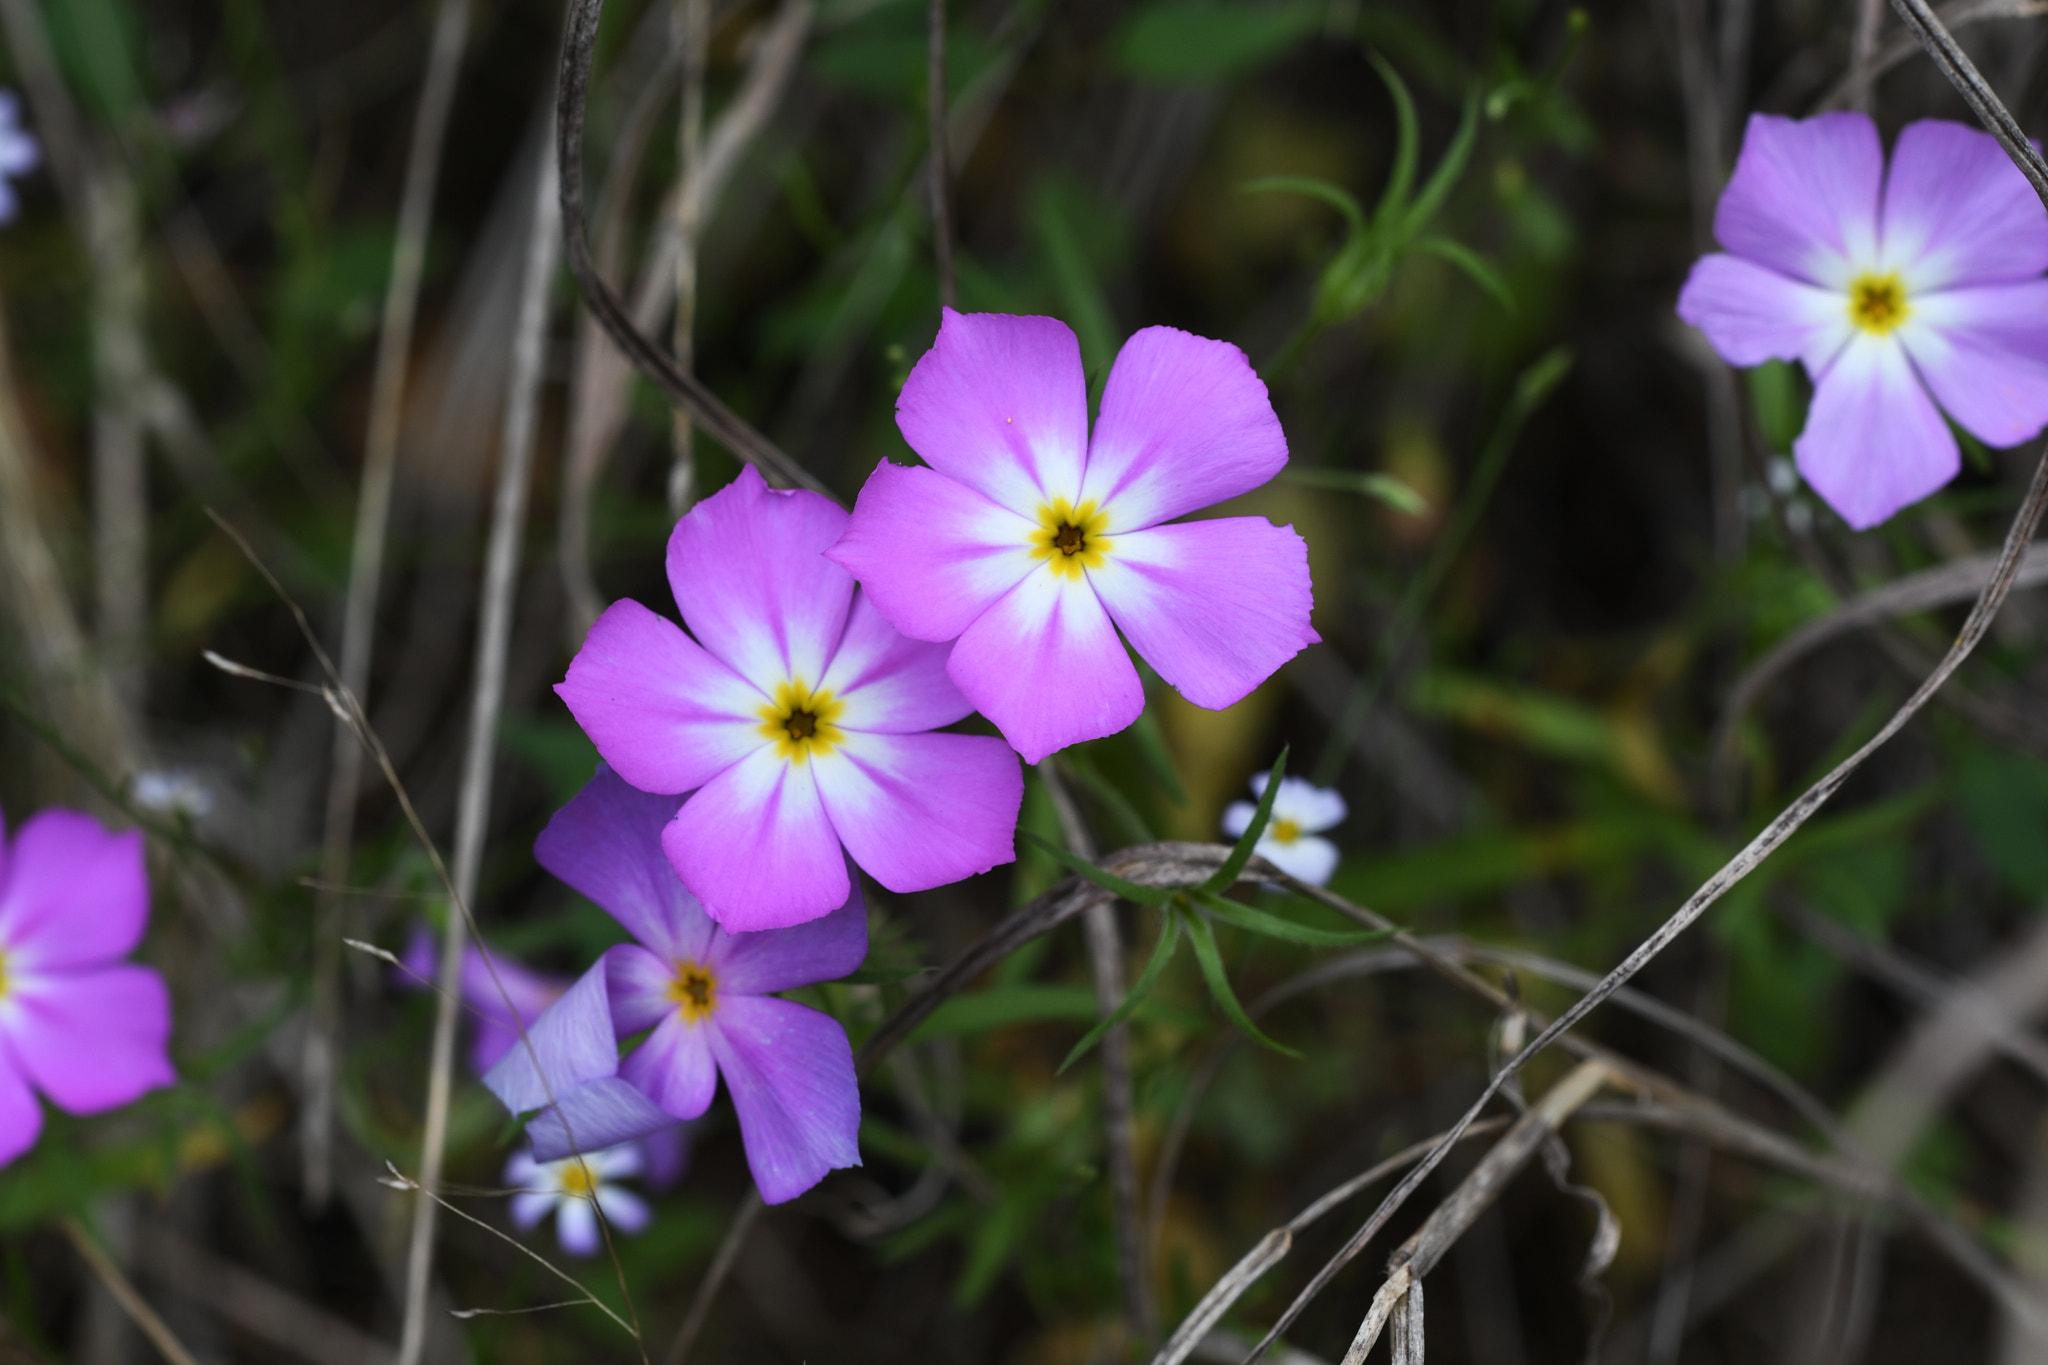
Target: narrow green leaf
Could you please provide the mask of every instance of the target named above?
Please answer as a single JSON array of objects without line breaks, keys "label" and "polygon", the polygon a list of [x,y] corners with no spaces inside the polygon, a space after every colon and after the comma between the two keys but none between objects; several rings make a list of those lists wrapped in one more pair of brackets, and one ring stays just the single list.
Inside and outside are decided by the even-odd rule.
[{"label": "narrow green leaf", "polygon": [[1142,712],[1130,730],[1150,775],[1159,786],[1167,800],[1175,805],[1187,805],[1188,799],[1172,754],[1153,712],[1149,708]]},{"label": "narrow green leaf", "polygon": [[1517,312],[1513,297],[1506,284],[1486,260],[1462,244],[1452,239],[1432,236],[1419,238],[1410,244],[1413,249],[1439,256],[1461,269],[1476,283],[1492,295],[1508,313]]},{"label": "narrow green leaf", "polygon": [[1250,824],[1222,865],[1200,886],[1203,891],[1221,892],[1234,885],[1252,855],[1270,820],[1274,802],[1285,772],[1288,750],[1284,747],[1270,773]]},{"label": "narrow green leaf", "polygon": [[1418,156],[1418,123],[1414,105],[1407,87],[1393,67],[1376,51],[1369,51],[1369,58],[1387,86],[1396,108],[1397,120],[1397,146],[1393,167],[1374,216],[1375,225],[1389,226],[1403,217],[1414,179]]},{"label": "narrow green leaf", "polygon": [[1165,906],[1177,893],[1169,889],[1144,886],[1115,876],[1030,831],[1020,829],[1018,833],[1068,870],[1133,902],[1157,908]]},{"label": "narrow green leaf", "polygon": [[1480,97],[1475,92],[1467,98],[1458,129],[1429,180],[1403,218],[1403,235],[1414,235],[1433,219],[1461,175],[1475,143],[1479,124]]},{"label": "narrow green leaf", "polygon": [[1176,951],[1182,926],[1183,913],[1170,906],[1163,915],[1159,938],[1149,959],[1127,995],[1117,1008],[1098,1022],[1069,1052],[1057,1070],[1062,1073],[1083,1056],[1112,1028],[1126,1020],[1153,991]]},{"label": "narrow green leaf", "polygon": [[1400,480],[1384,473],[1322,468],[1290,469],[1283,471],[1282,477],[1292,482],[1353,493],[1375,498],[1408,515],[1415,516],[1426,515],[1430,505],[1419,492]]},{"label": "narrow green leaf", "polygon": [[1310,947],[1352,947],[1386,940],[1392,937],[1394,930],[1326,930],[1310,927],[1229,899],[1219,894],[1198,889],[1191,895],[1217,918],[1253,933]]},{"label": "narrow green leaf", "polygon": [[1227,977],[1212,930],[1198,912],[1187,915],[1187,931],[1203,976],[1215,1001],[1229,1019],[1250,1038],[1286,1056],[1300,1059],[1301,1053],[1272,1039],[1257,1028],[1237,999]]},{"label": "narrow green leaf", "polygon": [[1354,197],[1343,189],[1329,182],[1309,177],[1291,176],[1275,176],[1249,180],[1238,187],[1241,193],[1295,193],[1318,199],[1337,209],[1346,218],[1354,237],[1366,232],[1366,223],[1362,209]]}]

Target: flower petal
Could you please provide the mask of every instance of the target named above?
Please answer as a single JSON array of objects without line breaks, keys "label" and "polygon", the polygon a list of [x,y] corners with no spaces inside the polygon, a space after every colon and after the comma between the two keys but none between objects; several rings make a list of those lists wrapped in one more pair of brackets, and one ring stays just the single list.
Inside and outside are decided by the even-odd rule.
[{"label": "flower petal", "polygon": [[1335,870],[1339,860],[1339,851],[1333,842],[1310,834],[1286,843],[1270,839],[1262,839],[1256,847],[1256,852],[1283,872],[1314,885],[1325,885]]},{"label": "flower petal", "polygon": [[1719,355],[1730,364],[1749,367],[1771,359],[1804,360],[1810,372],[1817,372],[1837,354],[1853,331],[1844,294],[1807,284],[1739,257],[1715,252],[1696,262],[1679,296],[1677,312],[1684,321],[1701,330]]},{"label": "flower petal", "polygon": [[765,692],[793,677],[815,686],[842,631],[854,584],[851,574],[822,556],[845,532],[848,514],[825,497],[807,490],[772,491],[755,468],[748,465],[731,485],[693,507],[674,527],[667,549],[667,574],[687,627],[706,649]]},{"label": "flower petal", "polygon": [[524,1192],[511,1196],[509,1212],[512,1222],[522,1230],[532,1230],[560,1201],[560,1197],[552,1193]]},{"label": "flower petal", "polygon": [[2048,279],[1950,290],[1916,298],[1913,315],[1896,334],[1938,402],[1953,420],[1990,445],[2005,447],[2029,439],[2048,423]]},{"label": "flower petal", "polygon": [[1005,508],[1034,519],[1039,506],[1059,496],[1078,501],[1088,441],[1086,380],[1077,339],[1069,326],[1055,318],[962,313],[946,308],[935,344],[915,365],[899,394],[896,420],[907,442],[933,469],[975,489]]},{"label": "flower petal", "polygon": [[1877,259],[1879,205],[1884,159],[1876,127],[1866,115],[1844,112],[1802,120],[1759,114],[1750,116],[1736,166],[1716,210],[1715,236],[1728,251],[1799,279],[1843,292],[1856,272]]},{"label": "flower petal", "polygon": [[605,1218],[615,1230],[630,1235],[637,1234],[645,1230],[652,1220],[652,1211],[646,1202],[632,1191],[604,1185],[598,1189],[594,1197]]},{"label": "flower petal", "polygon": [[[483,1076],[484,1084],[515,1114],[539,1109],[583,1083],[617,1075],[618,1058],[606,983],[606,959],[600,959],[529,1027],[527,1036],[532,1048],[515,1047]],[[551,1159],[536,1148],[540,1160]]]},{"label": "flower petal", "polygon": [[848,853],[861,868],[892,892],[909,893],[948,884],[1015,860],[1014,831],[1024,789],[1016,756],[1002,740],[984,736],[925,733],[889,736],[854,734],[832,755],[817,762],[816,778],[825,809]]},{"label": "flower petal", "polygon": [[472,1067],[482,1075],[519,1041],[514,1017],[529,1027],[562,993],[570,982],[551,974],[538,972],[503,954],[491,951],[487,966],[484,949],[472,944],[465,952],[461,984],[462,999],[475,1014],[477,1026],[471,1049]]},{"label": "flower petal", "polygon": [[1275,477],[1287,462],[1287,444],[1266,388],[1239,347],[1162,325],[1139,330],[1122,346],[1107,381],[1090,447],[1081,500],[1094,501],[1107,515],[1110,534],[1146,527],[1250,491]]},{"label": "flower petal", "polygon": [[1178,523],[1121,535],[1103,567],[1089,571],[1090,581],[1135,651],[1190,702],[1214,710],[1233,705],[1307,645],[1320,639],[1309,623],[1313,601],[1305,544],[1291,527],[1276,527],[1262,518],[1248,517]]},{"label": "flower petal", "polygon": [[943,644],[916,640],[899,633],[883,616],[864,590],[855,597],[845,633],[821,684],[846,706],[837,723],[842,729],[881,733],[909,733],[929,730],[964,719],[973,709],[944,671],[950,650]]},{"label": "flower petal", "polygon": [[662,847],[662,833],[682,804],[677,797],[650,795],[631,786],[614,770],[601,765],[592,780],[552,818],[535,843],[535,857],[542,867],[605,910],[632,935],[664,960],[703,958],[716,927],[673,869]]},{"label": "flower petal", "polygon": [[1868,529],[1949,482],[1961,465],[1957,445],[1896,340],[1858,335],[1818,380],[1805,429],[1793,445],[1798,469],[1809,485],[1855,529]]},{"label": "flower petal", "polygon": [[689,638],[678,626],[627,598],[611,605],[592,627],[556,691],[607,762],[630,784],[644,791],[678,794],[700,786],[762,744],[757,725],[768,697]]},{"label": "flower petal", "polygon": [[526,1131],[536,1156],[543,1160],[559,1160],[581,1151],[594,1151],[623,1142],[638,1140],[671,1124],[675,1121],[633,1085],[618,1076],[605,1076],[560,1092],[560,1104],[540,1111],[528,1125]]},{"label": "flower petal", "polygon": [[[621,1062],[621,1077],[652,1099],[665,1113],[676,1119],[693,1119],[707,1111],[716,1094],[716,1074],[705,1022],[687,1023],[679,1011],[672,1010],[650,1036]],[[722,1015],[725,1002],[721,1001],[718,1013]]]},{"label": "flower petal", "polygon": [[690,798],[663,832],[663,845],[674,868],[701,901],[707,913],[729,931],[742,932],[785,927],[817,918],[846,902],[850,884],[839,841],[820,802],[809,764],[794,764],[765,747],[717,777]]},{"label": "flower petal", "polygon": [[82,971],[10,975],[7,992],[0,1000],[0,1028],[29,1078],[58,1106],[74,1114],[91,1114],[128,1104],[149,1090],[177,1081],[166,1050],[171,1027],[170,995],[159,973],[137,965],[119,964]]},{"label": "flower petal", "polygon": [[1144,707],[1143,688],[1105,609],[1086,579],[1064,576],[1043,567],[1029,576],[980,618],[956,642],[948,663],[948,676],[1031,764],[1070,744],[1119,732],[1136,720]]},{"label": "flower petal", "polygon": [[42,1110],[17,1060],[8,1048],[0,1047],[0,1166],[4,1166],[31,1149],[38,1139],[43,1122]]},{"label": "flower petal", "polygon": [[2026,179],[1989,134],[1948,120],[1923,120],[1906,125],[1895,142],[1884,195],[1882,247],[1886,264],[1902,270],[1913,293],[1956,285],[2029,279],[2048,269],[2048,215]]},{"label": "flower petal", "polygon": [[564,1197],[560,1202],[557,1223],[558,1240],[564,1251],[583,1258],[593,1255],[601,1248],[602,1240],[594,1206],[588,1199],[577,1197]]},{"label": "flower petal", "polygon": [[[612,1022],[617,1035],[624,1036],[647,1029],[674,1013],[676,1006],[668,991],[676,976],[675,958],[661,958],[637,944],[615,945],[604,954]],[[693,960],[704,960],[706,953],[693,954]]]},{"label": "flower petal", "polygon": [[125,956],[140,942],[148,914],[149,894],[142,836],[139,831],[112,832],[88,814],[56,808],[41,811],[24,823],[16,835],[0,892],[0,950],[7,952],[9,973],[101,963]]},{"label": "flower petal", "polygon": [[860,966],[867,953],[867,912],[857,879],[851,879],[851,890],[844,904],[822,918],[785,929],[722,935],[714,947],[711,962],[722,995],[766,995],[846,976]]},{"label": "flower petal", "polygon": [[857,1135],[861,1106],[851,1048],[840,1024],[817,1011],[773,997],[741,997],[720,1010],[710,1034],[712,1049],[736,1107],[748,1163],[765,1203],[783,1203],[813,1187],[829,1170],[860,1165]]},{"label": "flower petal", "polygon": [[650,1187],[659,1191],[672,1188],[689,1169],[695,1123],[684,1122],[671,1124],[639,1139],[645,1157],[647,1182]]}]

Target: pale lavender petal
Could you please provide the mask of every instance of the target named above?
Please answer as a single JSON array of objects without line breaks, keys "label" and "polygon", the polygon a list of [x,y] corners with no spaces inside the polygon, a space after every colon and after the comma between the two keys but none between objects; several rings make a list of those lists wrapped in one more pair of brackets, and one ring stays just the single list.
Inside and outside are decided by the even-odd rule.
[{"label": "pale lavender petal", "polygon": [[477,1016],[477,1026],[471,1049],[471,1064],[479,1074],[485,1072],[518,1042],[519,1032],[515,1019],[529,1027],[569,986],[569,979],[534,970],[501,953],[491,952],[486,963],[484,950],[473,944],[465,952],[461,983],[461,998]]},{"label": "pale lavender petal", "polygon": [[1031,574],[971,627],[954,646],[947,669],[955,684],[1029,763],[1070,744],[1119,732],[1136,720],[1144,706],[1143,688],[1105,609],[1086,580],[1043,570]]},{"label": "pale lavender petal", "polygon": [[1885,189],[1883,216],[1883,254],[1886,265],[1903,271],[1915,306],[1921,291],[1960,285],[2029,279],[2048,269],[2048,215],[2023,175],[1989,134],[1947,120],[1921,120],[1905,126],[1895,143]]},{"label": "pale lavender petal", "polygon": [[671,1189],[689,1169],[695,1124],[673,1123],[642,1138],[640,1144],[646,1158],[647,1184],[657,1191]]},{"label": "pale lavender petal", "polygon": [[1339,849],[1329,840],[1313,835],[1305,835],[1285,843],[1271,839],[1262,839],[1257,846],[1256,852],[1286,873],[1312,885],[1326,885],[1339,861]]},{"label": "pale lavender petal", "polygon": [[1038,527],[1034,507],[1028,517],[999,506],[969,486],[930,469],[899,466],[885,461],[876,468],[860,492],[845,535],[827,554],[861,580],[862,592],[900,632],[919,640],[939,642],[953,640],[1036,566],[1030,555],[1031,537]]},{"label": "pale lavender petal", "polygon": [[1950,290],[1914,297],[1912,314],[1896,335],[1942,408],[1960,425],[1991,446],[2011,446],[2034,436],[2048,421],[2048,279]]},{"label": "pale lavender petal", "polygon": [[1107,380],[1090,448],[1080,501],[1092,501],[1108,516],[1109,534],[1147,527],[1250,491],[1275,477],[1287,462],[1287,444],[1266,388],[1239,347],[1162,325],[1138,331],[1123,345]]},{"label": "pale lavender petal", "polygon": [[1793,445],[1797,466],[1804,480],[1855,529],[1866,529],[1885,520],[1899,509],[1938,490],[1956,475],[1961,462],[1957,445],[1895,338],[1878,339],[1859,334],[1818,380],[1805,429]]},{"label": "pale lavender petal", "polygon": [[522,1230],[531,1230],[561,1201],[560,1196],[548,1193],[524,1192],[511,1196],[509,1211],[512,1222]]},{"label": "pale lavender petal", "polygon": [[31,1149],[38,1139],[43,1122],[42,1111],[16,1059],[6,1047],[0,1045],[0,1166],[4,1166]]},{"label": "pale lavender petal", "polygon": [[984,736],[927,733],[882,736],[851,734],[835,753],[816,762],[819,793],[837,834],[856,863],[890,891],[904,894],[948,884],[1014,860],[1014,830],[1024,791],[1016,754],[1001,740]]},{"label": "pale lavender petal", "polygon": [[606,986],[606,962],[602,958],[533,1023],[527,1032],[531,1047],[516,1046],[483,1076],[484,1084],[515,1114],[541,1108],[585,1082],[617,1075],[618,1058]]},{"label": "pale lavender petal", "polygon": [[594,1197],[605,1218],[616,1231],[631,1235],[643,1232],[652,1220],[652,1211],[645,1201],[631,1191],[607,1186],[599,1188]]},{"label": "pale lavender petal", "polygon": [[557,1223],[558,1240],[563,1250],[573,1255],[586,1257],[595,1254],[603,1243],[594,1206],[586,1198],[564,1197],[560,1202]]},{"label": "pale lavender petal", "polygon": [[849,880],[839,841],[822,809],[809,763],[793,764],[766,747],[695,792],[663,833],[663,845],[677,872],[702,902],[708,914],[730,932],[743,932],[786,927],[823,916],[847,900]]},{"label": "pale lavender petal", "polygon": [[[613,1027],[621,1037],[650,1027],[673,1013],[676,1007],[668,992],[675,979],[677,958],[664,959],[637,945],[618,945],[607,951],[605,961]],[[704,960],[707,954],[692,954],[690,960]]]},{"label": "pale lavender petal", "polygon": [[1309,623],[1313,601],[1305,543],[1290,527],[1280,527],[1251,516],[1180,523],[1119,535],[1104,566],[1088,574],[1109,613],[1137,653],[1190,702],[1218,710],[1240,700],[1304,647],[1320,639]]},{"label": "pale lavender petal", "polygon": [[642,1138],[671,1124],[674,1120],[631,1084],[617,1076],[604,1076],[562,1092],[560,1105],[542,1110],[528,1124],[526,1132],[537,1158],[549,1161],[562,1159],[580,1151],[591,1151]]},{"label": "pale lavender petal", "polygon": [[1860,113],[1831,113],[1803,121],[1756,113],[1750,117],[1734,172],[1716,209],[1715,236],[1728,251],[1796,278],[1844,292],[1850,279],[1877,259],[1878,219],[1884,158],[1876,127]]},{"label": "pale lavender petal", "polygon": [[[686,1022],[679,1011],[672,1010],[646,1040],[622,1061],[620,1075],[674,1119],[692,1119],[704,1114],[716,1094],[716,1072],[707,1038],[710,1021]],[[722,996],[712,1018],[722,1018],[731,1001]]]},{"label": "pale lavender petal", "polygon": [[852,576],[822,555],[844,533],[848,514],[817,492],[770,490],[757,470],[748,465],[731,485],[692,508],[675,526],[667,550],[668,578],[686,624],[704,648],[765,692],[791,677],[815,686],[841,633],[853,588]]},{"label": "pale lavender petal", "polygon": [[94,964],[125,956],[140,942],[148,914],[149,894],[142,836],[137,830],[115,833],[84,813],[54,808],[41,811],[23,824],[14,840],[4,886],[0,886],[0,949],[7,953],[9,973]]},{"label": "pale lavender petal", "polygon": [[640,1141],[610,1147],[588,1155],[584,1158],[594,1172],[603,1182],[638,1176],[645,1169],[645,1160]]},{"label": "pale lavender petal", "polygon": [[177,1081],[166,1050],[172,1021],[169,993],[157,971],[125,963],[87,970],[15,975],[10,962],[7,992],[0,999],[0,1028],[19,1062],[41,1091],[60,1107],[74,1114],[91,1114],[128,1104],[150,1090]]},{"label": "pale lavender petal", "polygon": [[840,1024],[815,1010],[773,997],[740,997],[721,1011],[711,1032],[711,1045],[737,1110],[747,1160],[764,1202],[775,1205],[797,1197],[817,1183],[829,1170],[860,1165],[857,1137],[861,1105],[850,1045]]},{"label": "pale lavender petal", "polygon": [[973,710],[945,672],[949,650],[945,644],[919,641],[899,633],[881,614],[866,591],[856,594],[845,634],[821,684],[846,706],[837,723],[842,729],[882,733],[911,733],[934,729],[961,720]]},{"label": "pale lavender petal", "polygon": [[712,962],[720,991],[732,995],[767,995],[849,975],[865,958],[867,950],[867,912],[857,878],[852,880],[852,888],[845,903],[822,918],[786,929],[722,935],[714,950]]},{"label": "pale lavender petal", "polygon": [[1075,334],[1057,318],[958,313],[947,307],[934,345],[913,368],[898,397],[897,422],[908,444],[932,468],[975,489],[1008,509],[1035,519],[1038,506],[1056,497],[1078,500],[1088,440],[1086,379]]},{"label": "pale lavender petal", "polygon": [[1677,315],[1703,332],[1718,354],[1732,365],[1753,366],[1770,359],[1803,360],[1811,373],[1820,370],[1846,343],[1853,330],[1845,294],[1807,284],[1740,257],[1716,253],[1696,261],[1678,299]]},{"label": "pale lavender petal", "polygon": [[701,785],[763,744],[757,728],[768,697],[686,636],[678,626],[636,602],[621,599],[600,615],[556,690],[605,760],[630,784],[644,791],[678,794]]},{"label": "pale lavender petal", "polygon": [[541,866],[608,912],[634,937],[665,960],[697,959],[705,953],[716,927],[677,875],[662,847],[662,833],[682,805],[679,797],[650,795],[631,786],[611,769],[601,765],[591,782],[552,818],[535,843],[535,857]]}]

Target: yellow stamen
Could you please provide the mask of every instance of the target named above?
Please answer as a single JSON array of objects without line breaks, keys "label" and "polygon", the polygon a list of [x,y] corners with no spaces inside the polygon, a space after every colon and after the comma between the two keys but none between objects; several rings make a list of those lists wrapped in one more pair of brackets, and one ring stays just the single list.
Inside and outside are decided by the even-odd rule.
[{"label": "yellow stamen", "polygon": [[7,993],[9,988],[9,977],[7,969],[7,957],[5,951],[0,951],[0,997],[4,997]]},{"label": "yellow stamen", "polygon": [[692,961],[677,961],[676,972],[667,990],[667,998],[677,1006],[686,1023],[695,1024],[711,1014],[717,1004],[717,980],[711,969]]},{"label": "yellow stamen", "polygon": [[1080,576],[1084,569],[1100,569],[1113,542],[1104,534],[1108,523],[1107,513],[1097,511],[1093,500],[1075,507],[1065,498],[1057,498],[1039,511],[1039,527],[1030,535],[1031,554],[1034,559],[1043,560],[1052,571],[1063,576]]},{"label": "yellow stamen", "polygon": [[1904,283],[1897,273],[1881,274],[1867,273],[1852,280],[1849,290],[1849,314],[1852,322],[1861,329],[1875,336],[1886,336],[1904,322],[1910,314]]},{"label": "yellow stamen", "polygon": [[1272,820],[1268,828],[1268,837],[1275,842],[1284,845],[1290,845],[1302,836],[1302,829],[1297,821],[1285,818],[1277,818]]},{"label": "yellow stamen", "polygon": [[564,1193],[573,1197],[590,1198],[596,1194],[597,1180],[584,1160],[576,1157],[561,1169],[560,1183]]},{"label": "yellow stamen", "polygon": [[801,763],[811,756],[828,754],[843,741],[843,734],[835,722],[844,709],[844,703],[836,699],[829,690],[812,691],[802,679],[793,679],[778,685],[774,702],[760,707],[761,724],[757,732],[775,742],[777,756],[794,763]]}]

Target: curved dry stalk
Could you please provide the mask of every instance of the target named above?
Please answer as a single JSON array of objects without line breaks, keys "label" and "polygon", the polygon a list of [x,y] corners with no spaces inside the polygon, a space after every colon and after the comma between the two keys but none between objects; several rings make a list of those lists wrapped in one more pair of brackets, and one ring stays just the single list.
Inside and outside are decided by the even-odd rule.
[{"label": "curved dry stalk", "polygon": [[[1814,106],[1815,113],[1842,108],[1868,109],[1869,86],[1880,76],[1919,51],[1919,43],[1910,35],[1903,36],[1866,56],[1853,59],[1851,68]],[[2048,15],[2048,4],[2041,0],[1960,0],[1937,11],[1940,21],[1952,31],[1989,21],[2031,18]],[[1859,14],[1857,46],[1861,50],[1864,14],[1881,9],[1881,0],[1867,0]],[[1875,24],[1871,23],[1871,33],[1875,38]]]},{"label": "curved dry stalk", "polygon": [[128,1313],[138,1327],[171,1365],[197,1365],[194,1359],[168,1326],[147,1302],[109,1254],[74,1217],[66,1216],[59,1220],[59,1225],[67,1238],[120,1306]]},{"label": "curved dry stalk", "polygon": [[685,1365],[719,1292],[734,1266],[746,1238],[765,1209],[757,1187],[748,1191],[693,1298],[689,1309],[664,1359],[663,1365]]}]

